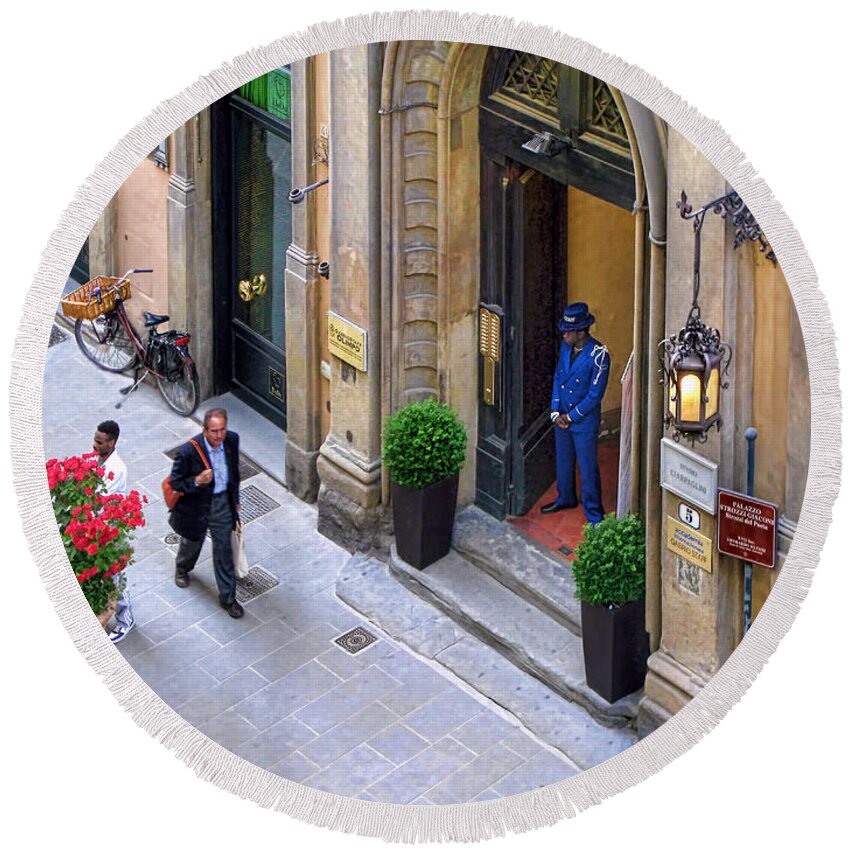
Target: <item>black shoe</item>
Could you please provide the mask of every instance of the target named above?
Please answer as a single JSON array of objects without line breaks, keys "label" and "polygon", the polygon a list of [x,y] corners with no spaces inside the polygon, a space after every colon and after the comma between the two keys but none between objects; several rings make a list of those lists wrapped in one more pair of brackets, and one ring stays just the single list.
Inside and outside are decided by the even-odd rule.
[{"label": "black shoe", "polygon": [[565,510],[575,509],[579,503],[559,504],[556,500],[541,507],[539,511],[543,514],[549,514]]},{"label": "black shoe", "polygon": [[230,617],[237,619],[240,618],[244,615],[244,610],[242,606],[235,598],[231,603],[220,602],[221,607],[226,610]]},{"label": "black shoe", "polygon": [[189,585],[191,580],[188,573],[184,573],[176,572],[174,580],[176,585],[181,588],[187,588]]}]

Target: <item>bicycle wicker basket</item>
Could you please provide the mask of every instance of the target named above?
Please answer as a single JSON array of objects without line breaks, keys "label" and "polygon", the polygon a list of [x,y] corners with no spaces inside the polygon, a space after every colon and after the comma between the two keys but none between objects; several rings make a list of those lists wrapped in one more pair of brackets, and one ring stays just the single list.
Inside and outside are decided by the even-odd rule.
[{"label": "bicycle wicker basket", "polygon": [[114,308],[119,293],[122,300],[127,301],[131,296],[131,286],[129,280],[124,280],[118,288],[103,293],[99,302],[96,295],[92,295],[93,290],[98,288],[105,290],[117,283],[121,279],[117,277],[99,276],[87,282],[59,300],[64,316],[71,319],[86,319],[91,320],[110,311]]}]

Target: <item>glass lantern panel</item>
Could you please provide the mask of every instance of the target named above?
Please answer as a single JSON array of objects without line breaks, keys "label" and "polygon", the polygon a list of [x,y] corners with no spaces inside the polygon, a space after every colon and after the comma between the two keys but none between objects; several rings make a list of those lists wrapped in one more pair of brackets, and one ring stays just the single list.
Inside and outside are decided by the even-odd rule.
[{"label": "glass lantern panel", "polygon": [[706,405],[706,411],[705,415],[707,420],[716,415],[718,410],[719,396],[719,369],[715,368],[711,370],[708,383],[707,392],[708,399]]},{"label": "glass lantern panel", "polygon": [[698,423],[701,419],[700,413],[701,409],[701,383],[699,377],[693,373],[685,373],[679,376],[679,418],[680,422]]}]

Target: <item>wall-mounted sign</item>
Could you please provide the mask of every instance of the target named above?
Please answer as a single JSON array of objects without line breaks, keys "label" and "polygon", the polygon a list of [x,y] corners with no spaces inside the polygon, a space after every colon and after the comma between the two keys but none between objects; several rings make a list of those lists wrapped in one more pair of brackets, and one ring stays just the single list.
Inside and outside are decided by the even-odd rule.
[{"label": "wall-mounted sign", "polygon": [[695,507],[681,501],[678,505],[678,519],[697,531],[701,526],[701,514]]},{"label": "wall-mounted sign", "polygon": [[716,510],[716,499],[718,472],[717,464],[680,445],[671,439],[663,438],[661,442],[660,486],[714,515]]},{"label": "wall-mounted sign", "polygon": [[667,520],[667,548],[683,559],[699,567],[708,573],[712,572],[712,540],[668,515]]},{"label": "wall-mounted sign", "polygon": [[718,549],[723,554],[767,568],[775,568],[778,506],[736,492],[720,489],[718,493]]},{"label": "wall-mounted sign", "polygon": [[338,315],[328,311],[328,344],[330,353],[363,372],[367,372],[367,331],[349,322]]}]

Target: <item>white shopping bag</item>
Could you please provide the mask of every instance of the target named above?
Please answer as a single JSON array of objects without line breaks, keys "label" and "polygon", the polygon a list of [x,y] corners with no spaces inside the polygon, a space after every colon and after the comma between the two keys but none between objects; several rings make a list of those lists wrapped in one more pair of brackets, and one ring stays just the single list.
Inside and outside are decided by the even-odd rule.
[{"label": "white shopping bag", "polygon": [[238,522],[231,534],[231,541],[233,560],[237,579],[243,579],[248,576],[249,568],[244,546],[242,526],[241,522]]}]

